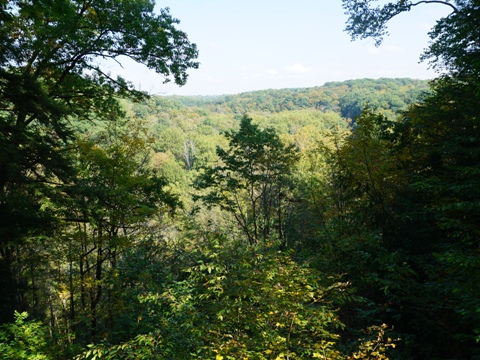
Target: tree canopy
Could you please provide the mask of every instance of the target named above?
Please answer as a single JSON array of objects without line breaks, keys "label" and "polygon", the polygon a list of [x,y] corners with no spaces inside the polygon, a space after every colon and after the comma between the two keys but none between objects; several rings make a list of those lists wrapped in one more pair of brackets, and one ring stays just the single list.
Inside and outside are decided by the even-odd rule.
[{"label": "tree canopy", "polygon": [[375,6],[373,0],[343,0],[343,6],[348,17],[346,29],[353,39],[362,38],[374,38],[377,46],[381,44],[384,36],[388,35],[387,27],[389,20],[402,13],[413,10],[416,6],[432,4],[443,4],[451,10],[450,14],[445,17],[439,19],[429,34],[432,42],[425,50],[421,57],[422,60],[428,60],[433,67],[439,71],[444,70],[464,75],[471,75],[479,72],[479,50],[480,38],[477,30],[480,24],[480,4],[474,0],[417,1],[408,1],[402,0],[390,2],[380,6]]},{"label": "tree canopy", "polygon": [[0,2],[0,145],[2,152],[0,159],[0,213],[4,224],[16,223],[16,228],[5,226],[1,229],[0,260],[9,300],[1,303],[13,304],[21,298],[17,292],[19,279],[12,274],[15,260],[15,247],[49,228],[53,229],[54,216],[42,202],[58,193],[60,184],[67,183],[74,172],[70,156],[76,123],[86,120],[116,120],[124,114],[117,99],[122,96],[137,99],[146,97],[124,79],[110,75],[104,60],[121,62],[124,57],[141,63],[180,85],[185,84],[188,69],[198,67],[196,46],[189,42],[187,35],[176,27],[179,21],[171,17],[167,8],[158,14],[154,13],[154,2],[146,0],[90,1],[69,1],[63,0],[33,1],[13,0]]},{"label": "tree canopy", "polygon": [[[405,336],[414,339],[412,345],[405,347],[405,357],[438,358],[478,358],[478,316],[474,309],[479,309],[479,287],[470,281],[476,282],[480,269],[478,259],[478,225],[480,199],[476,177],[479,167],[480,136],[478,126],[479,82],[479,13],[480,5],[478,1],[396,1],[377,7],[372,7],[373,1],[347,1],[342,2],[349,16],[347,27],[353,38],[373,37],[379,44],[386,33],[386,25],[391,18],[418,5],[436,3],[448,6],[453,12],[438,21],[430,33],[432,40],[421,59],[428,59],[441,76],[432,82],[432,93],[403,113],[398,122],[387,121],[365,112],[350,137],[337,155],[342,170],[339,185],[347,199],[343,198],[343,209],[356,214],[354,220],[364,219],[355,224],[358,234],[350,236],[365,239],[363,249],[380,245],[379,249],[366,251],[370,254],[383,254],[380,266],[372,266],[370,274],[356,280],[361,283],[366,278],[376,279],[362,290],[372,300],[386,303],[386,311],[380,316],[388,322],[395,321]],[[360,170],[363,159],[378,159],[375,164]],[[377,139],[383,143],[381,153],[370,139]],[[396,188],[383,186],[395,178]],[[346,221],[340,231],[353,228]],[[363,144],[356,142],[366,135],[369,140]],[[390,278],[392,268],[400,281]],[[359,255],[354,245],[349,256]],[[395,314],[396,320],[390,318],[389,312]],[[355,208],[363,200],[365,205]],[[383,181],[377,182],[380,174]],[[348,160],[352,155],[355,161]]]},{"label": "tree canopy", "polygon": [[364,79],[329,83],[315,88],[270,90],[215,97],[147,97],[125,80],[108,75],[104,63],[130,57],[181,85],[187,78],[187,69],[196,67],[197,51],[167,10],[154,11],[154,2],[126,0],[92,1],[74,0],[0,1],[0,281],[0,357],[7,359],[244,359],[476,359],[480,357],[480,227],[480,165],[478,37],[478,1],[391,1],[375,8],[374,0],[342,1],[350,17],[346,28],[355,37],[372,36],[380,41],[391,18],[418,6],[438,3],[452,10],[431,32],[432,42],[425,55],[443,73],[430,83],[408,79]]}]

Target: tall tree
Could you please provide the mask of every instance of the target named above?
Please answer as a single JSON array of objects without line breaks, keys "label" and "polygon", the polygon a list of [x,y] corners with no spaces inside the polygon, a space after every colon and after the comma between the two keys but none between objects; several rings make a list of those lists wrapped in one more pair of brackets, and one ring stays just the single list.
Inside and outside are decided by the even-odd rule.
[{"label": "tall tree", "polygon": [[[347,29],[354,37],[374,37],[379,44],[386,33],[386,25],[391,18],[420,4],[439,3],[451,7],[452,13],[440,19],[430,33],[431,42],[421,59],[429,59],[434,68],[444,71],[440,77],[432,82],[432,93],[403,114],[401,120],[381,135],[391,155],[400,160],[397,166],[401,170],[403,182],[393,193],[396,199],[390,208],[396,231],[388,246],[390,259],[395,256],[412,271],[411,275],[402,274],[400,279],[384,289],[388,299],[386,308],[397,314],[397,329],[408,333],[413,342],[405,345],[409,355],[424,358],[474,358],[479,356],[477,344],[479,340],[478,315],[480,289],[477,276],[480,272],[478,230],[480,196],[478,189],[480,138],[478,126],[480,75],[480,39],[479,35],[480,3],[476,0],[440,1],[398,1],[374,8],[369,0],[361,1],[343,0],[348,16]],[[368,294],[376,292],[374,281],[363,290]],[[371,231],[379,231],[378,225],[371,224],[366,227]],[[388,275],[381,281],[388,285]],[[375,156],[369,150],[368,156]],[[361,194],[369,193],[367,188]]]},{"label": "tall tree", "polygon": [[[186,82],[188,69],[198,67],[196,46],[190,43],[186,34],[175,27],[179,21],[171,17],[167,9],[154,14],[154,2],[149,0],[79,1],[56,0],[40,1],[11,0],[0,3],[0,128],[0,213],[2,220],[0,247],[1,288],[8,289],[0,302],[8,307],[22,308],[21,279],[16,268],[16,254],[21,251],[20,246],[40,233],[48,235],[45,231],[52,228],[54,216],[42,203],[56,189],[55,184],[66,182],[72,173],[67,154],[72,136],[71,119],[113,119],[122,115],[116,96],[145,97],[123,78],[113,78],[101,64],[101,60],[109,59],[117,62],[126,57],[143,64],[165,77],[165,81],[173,80],[181,86]],[[4,308],[1,314],[12,314],[11,309]]]},{"label": "tall tree", "polygon": [[285,230],[288,207],[288,185],[286,179],[296,158],[296,151],[294,147],[284,145],[273,129],[260,129],[248,116],[244,116],[241,121],[240,128],[237,132],[233,131],[225,134],[229,141],[229,147],[225,150],[218,146],[217,153],[221,161],[220,165],[205,170],[198,180],[197,185],[198,189],[208,189],[208,193],[200,197],[209,205],[217,205],[233,214],[238,224],[251,245],[258,243],[260,240],[265,241],[273,237],[285,244],[287,240]]},{"label": "tall tree", "polygon": [[101,317],[107,322],[115,321],[107,314],[100,314],[99,310],[105,300],[112,305],[115,301],[103,284],[104,272],[110,268],[115,268],[123,252],[141,238],[146,235],[144,229],[154,232],[161,216],[178,205],[177,199],[163,190],[165,182],[161,179],[154,176],[148,166],[150,143],[154,141],[147,135],[144,124],[130,120],[123,124],[113,123],[93,137],[77,140],[77,173],[75,179],[63,190],[68,194],[64,221],[69,225],[64,234],[67,257],[65,261],[69,263],[70,272],[77,284],[69,283],[69,320],[73,323],[81,322],[76,317],[75,304],[89,321],[87,327],[93,335],[97,334]]}]

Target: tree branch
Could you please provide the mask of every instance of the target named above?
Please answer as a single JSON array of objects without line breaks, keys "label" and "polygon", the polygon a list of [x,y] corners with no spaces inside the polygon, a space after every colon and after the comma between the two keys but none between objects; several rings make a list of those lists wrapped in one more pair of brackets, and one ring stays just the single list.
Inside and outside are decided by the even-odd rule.
[{"label": "tree branch", "polygon": [[452,4],[446,1],[434,0],[423,0],[416,3],[412,3],[411,6],[416,6],[423,3],[435,3],[442,4],[448,6],[452,8],[454,12],[458,12],[459,10]]}]

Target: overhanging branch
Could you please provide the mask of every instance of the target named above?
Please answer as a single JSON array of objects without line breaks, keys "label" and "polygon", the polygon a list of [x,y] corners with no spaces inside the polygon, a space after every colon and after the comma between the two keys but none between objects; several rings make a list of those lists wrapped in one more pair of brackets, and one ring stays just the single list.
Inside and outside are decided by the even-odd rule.
[{"label": "overhanging branch", "polygon": [[448,6],[453,9],[454,12],[458,12],[458,9],[452,4],[446,1],[434,0],[423,0],[416,3],[412,3],[411,6],[416,6],[423,3],[435,3],[442,4]]}]

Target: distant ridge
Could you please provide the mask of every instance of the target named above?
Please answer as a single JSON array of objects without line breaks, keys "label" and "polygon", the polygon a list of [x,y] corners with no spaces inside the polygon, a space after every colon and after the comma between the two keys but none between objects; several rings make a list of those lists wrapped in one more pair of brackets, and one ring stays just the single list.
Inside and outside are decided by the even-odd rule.
[{"label": "distant ridge", "polygon": [[395,113],[405,108],[410,104],[417,102],[420,96],[429,89],[429,81],[406,78],[388,78],[370,79],[366,78],[336,82],[328,82],[321,86],[302,88],[273,89],[250,91],[232,95],[204,96],[162,96],[162,99],[176,103],[180,106],[203,108],[210,111],[218,110],[231,112],[235,114],[252,113],[271,113],[307,109],[313,109],[339,112],[343,118],[352,118],[358,115],[367,104],[371,107],[381,109],[389,113]]}]

